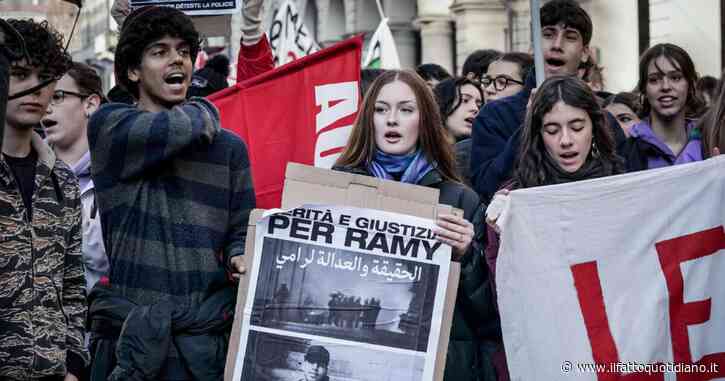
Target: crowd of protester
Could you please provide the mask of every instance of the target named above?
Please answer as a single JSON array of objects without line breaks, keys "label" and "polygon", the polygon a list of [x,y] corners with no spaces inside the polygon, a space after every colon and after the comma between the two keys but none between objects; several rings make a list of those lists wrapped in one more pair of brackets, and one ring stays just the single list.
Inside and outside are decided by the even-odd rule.
[{"label": "crowd of protester", "polygon": [[[0,380],[221,380],[236,296],[234,279],[246,272],[244,253],[249,212],[256,206],[248,155],[244,141],[221,127],[217,108],[203,97],[228,86],[229,57],[216,56],[197,72],[192,71],[201,40],[188,16],[172,8],[149,6],[130,11],[127,0],[115,0],[112,13],[121,27],[114,64],[118,86],[105,93],[93,68],[71,60],[57,31],[46,22],[12,19],[8,22],[23,35],[29,56],[11,61],[9,92],[16,95],[46,80],[49,84],[7,103],[0,163],[0,252]],[[649,47],[640,57],[638,81],[629,92],[607,93],[604,69],[594,61],[589,45],[595,28],[587,12],[572,0],[551,0],[540,9],[545,81],[537,89],[533,58],[529,53],[479,50],[468,56],[458,77],[435,63],[426,63],[413,70],[364,69],[361,76],[362,103],[347,145],[332,169],[438,189],[439,202],[463,210],[463,215],[438,215],[437,239],[452,247],[452,260],[460,262],[462,269],[448,348],[444,380],[509,380],[494,281],[499,242],[495,211],[485,215],[488,204],[514,190],[577,181],[700,161],[719,154],[725,146],[725,96],[721,79],[700,76],[686,49],[666,42]],[[236,78],[240,81],[273,69],[271,49],[260,25],[264,0],[245,0]],[[381,300],[332,299],[328,325],[374,328]],[[337,304],[378,311],[350,317],[336,313],[332,307]]]}]

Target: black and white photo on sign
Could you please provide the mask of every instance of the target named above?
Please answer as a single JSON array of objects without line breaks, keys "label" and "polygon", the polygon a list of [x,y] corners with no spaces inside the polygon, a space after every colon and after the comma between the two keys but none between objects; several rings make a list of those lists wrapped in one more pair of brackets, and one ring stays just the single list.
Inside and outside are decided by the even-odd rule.
[{"label": "black and white photo on sign", "polygon": [[425,352],[427,348],[438,276],[438,265],[364,253],[281,239],[265,237],[251,320],[252,325],[367,343]]},{"label": "black and white photo on sign", "polygon": [[302,338],[251,330],[248,337],[245,358],[241,378],[234,381],[407,381],[420,381],[423,377],[425,357],[414,353],[406,353],[377,350],[364,345],[353,345],[325,340]]},{"label": "black and white photo on sign", "polygon": [[[348,357],[353,364],[330,376],[329,380],[433,380],[443,324],[450,267],[451,248],[436,239],[434,220],[372,209],[327,205],[305,205],[288,211],[269,210],[255,225],[253,260],[244,305],[235,361],[233,380],[240,380],[243,370],[252,379],[303,380],[292,376],[294,369],[285,363],[289,359],[307,354],[307,347],[302,346],[276,359],[273,366],[264,362],[269,356],[256,354],[258,332],[319,342],[334,343],[353,348],[343,352],[357,354],[337,357],[340,362]],[[310,356],[325,356],[330,351],[331,365],[335,360],[335,352],[314,347]],[[384,370],[376,373],[365,373],[365,367]],[[393,354],[406,355],[397,360]],[[278,375],[270,376],[273,368]],[[305,342],[308,347],[316,344]]]}]

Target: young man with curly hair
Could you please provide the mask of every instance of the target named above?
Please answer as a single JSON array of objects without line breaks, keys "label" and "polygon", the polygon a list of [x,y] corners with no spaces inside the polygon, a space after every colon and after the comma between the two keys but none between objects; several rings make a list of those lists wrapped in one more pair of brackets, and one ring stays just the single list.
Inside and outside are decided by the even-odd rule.
[{"label": "young man with curly hair", "polygon": [[233,318],[236,288],[227,275],[244,272],[243,258],[249,212],[256,206],[246,146],[237,136],[221,128],[217,109],[204,98],[185,99],[191,80],[193,63],[199,50],[199,36],[189,17],[172,8],[151,6],[133,10],[124,21],[115,56],[115,74],[118,82],[138,100],[136,106],[114,103],[103,106],[91,118],[88,129],[92,168],[105,245],[110,264],[108,277],[97,283],[89,296],[93,352],[95,357],[91,372],[92,379],[133,380],[217,380],[222,378],[227,350],[227,339]]},{"label": "young man with curly hair", "polygon": [[[10,63],[9,96],[47,84],[19,98],[8,100],[3,133],[4,140],[0,164],[0,280],[0,380],[57,380],[76,381],[89,357],[84,345],[84,322],[86,311],[84,270],[82,265],[80,199],[78,182],[71,171],[33,129],[45,114],[55,87],[55,81],[70,67],[70,57],[64,50],[61,36],[45,22],[10,19],[9,23],[24,37],[30,62],[25,58]],[[20,50],[14,41],[9,43],[14,51]]]}]

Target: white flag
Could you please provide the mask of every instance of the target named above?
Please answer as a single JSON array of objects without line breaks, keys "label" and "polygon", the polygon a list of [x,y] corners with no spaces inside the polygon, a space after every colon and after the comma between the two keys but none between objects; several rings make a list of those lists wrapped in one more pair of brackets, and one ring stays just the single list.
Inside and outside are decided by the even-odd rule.
[{"label": "white flag", "polygon": [[368,52],[365,60],[363,66],[369,68],[392,69],[399,69],[401,66],[396,46],[391,32],[388,25],[388,19],[384,18],[376,30],[371,39]]},{"label": "white flag", "polygon": [[268,34],[273,55],[275,66],[280,66],[302,57],[320,50],[319,46],[307,28],[302,22],[302,18],[292,0],[285,0],[278,8],[274,10],[272,23]]}]

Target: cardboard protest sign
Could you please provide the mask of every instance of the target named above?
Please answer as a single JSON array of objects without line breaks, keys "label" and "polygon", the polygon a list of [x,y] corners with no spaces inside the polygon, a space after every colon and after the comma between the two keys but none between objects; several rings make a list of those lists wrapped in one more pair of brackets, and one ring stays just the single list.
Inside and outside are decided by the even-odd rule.
[{"label": "cardboard protest sign", "polygon": [[[437,205],[438,190],[355,175],[290,164],[282,207],[307,195],[313,204],[324,198],[335,200],[351,200],[350,204],[373,207],[377,210],[349,207],[305,206],[286,213],[271,215],[259,225],[251,225],[247,242],[248,265],[253,271],[241,279],[236,314],[224,380],[303,379],[303,364],[312,351],[325,354],[329,361],[327,372],[331,379],[382,380],[442,380],[447,345],[458,281],[459,265],[450,261],[450,248],[437,242],[432,236],[433,219],[437,212],[452,212],[451,207]],[[404,215],[379,210],[386,206],[418,216]],[[250,219],[250,225],[259,219],[261,212],[256,210]],[[326,187],[326,192],[314,192],[319,187]]]},{"label": "cardboard protest sign", "polygon": [[508,364],[512,380],[712,380],[725,378],[725,280],[721,275],[725,267],[725,156],[697,163],[601,179],[514,191],[498,222],[503,230],[501,248],[497,263],[497,291]]},{"label": "cardboard protest sign", "polygon": [[213,15],[232,14],[238,11],[240,8],[242,0],[130,0],[130,4],[132,9],[144,6],[152,5],[173,7],[191,16],[204,15]]},{"label": "cardboard protest sign", "polygon": [[357,113],[360,100],[358,84],[360,76],[360,62],[362,37],[355,37],[336,45],[216,93],[209,97],[219,110],[223,127],[236,133],[244,140],[248,147],[258,208],[275,208],[280,206],[285,169],[288,162],[297,162],[330,169],[345,147]]},{"label": "cardboard protest sign", "polygon": [[273,18],[268,33],[268,35],[272,49],[275,66],[280,66],[320,50],[320,47],[314,39],[314,37],[303,23],[302,18],[292,0],[286,0],[279,5],[273,12]]},{"label": "cardboard protest sign", "polygon": [[[255,265],[252,270],[249,290],[244,319],[234,380],[293,379],[289,375],[304,373],[294,360],[303,358],[308,347],[314,345],[324,347],[330,358],[328,373],[334,379],[337,374],[361,380],[377,381],[392,373],[397,381],[432,380],[437,349],[442,314],[450,262],[450,248],[435,240],[434,221],[395,213],[347,207],[325,205],[317,206],[307,205],[290,211],[269,215],[257,224],[256,232]],[[275,354],[276,362],[269,358],[271,353]]]}]

